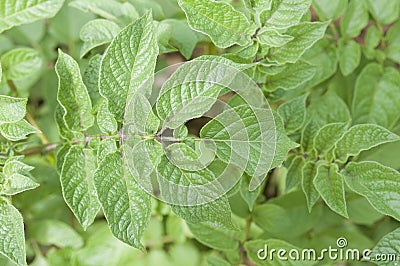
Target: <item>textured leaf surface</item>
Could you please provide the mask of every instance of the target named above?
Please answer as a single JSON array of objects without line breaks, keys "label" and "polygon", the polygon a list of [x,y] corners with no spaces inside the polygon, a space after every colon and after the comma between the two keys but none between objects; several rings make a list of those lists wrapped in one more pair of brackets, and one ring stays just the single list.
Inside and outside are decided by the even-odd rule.
[{"label": "textured leaf surface", "polygon": [[12,158],[7,160],[5,164],[3,169],[3,173],[5,178],[5,181],[3,185],[3,190],[0,194],[9,195],[14,195],[22,192],[28,190],[33,189],[39,186],[39,184],[35,182],[29,177],[27,176],[29,172],[34,168],[27,165],[18,160]]},{"label": "textured leaf surface", "polygon": [[306,101],[308,96],[309,95],[305,94],[281,105],[278,109],[278,113],[282,119],[286,130],[288,134],[293,133],[300,129],[304,123],[306,118]]},{"label": "textured leaf surface", "polygon": [[65,0],[36,0],[32,1],[24,0],[3,0],[0,5],[0,33],[15,26],[31,23],[35,21],[40,19],[49,18],[55,15],[62,6]]},{"label": "textured leaf surface", "polygon": [[98,54],[90,58],[89,63],[82,77],[83,81],[85,84],[87,88],[92,104],[94,108],[95,109],[101,100],[103,100],[99,92],[99,76],[100,66],[102,58],[102,56]]},{"label": "textured leaf surface", "polygon": [[97,119],[98,125],[101,131],[106,134],[111,134],[115,133],[118,129],[118,125],[116,120],[113,115],[109,110],[107,102],[105,99],[102,99],[99,104],[98,108]]},{"label": "textured leaf surface", "polygon": [[[23,119],[25,115],[26,111],[26,107],[27,99],[20,98],[16,98],[0,95],[0,124],[7,123],[14,123],[19,121]],[[14,110],[11,113],[10,110]]]},{"label": "textured leaf surface", "polygon": [[336,157],[345,160],[350,156],[354,156],[358,155],[361,151],[368,150],[379,145],[400,140],[400,137],[384,128],[383,127],[371,124],[367,124],[363,125],[358,125],[354,126],[348,130],[340,140],[336,144],[335,151]]},{"label": "textured leaf surface", "polygon": [[[178,215],[190,223],[196,223],[207,222],[212,223],[215,227],[231,229],[233,228],[231,220],[231,212],[228,200],[226,196],[223,196],[217,199],[201,205],[193,205],[193,201],[197,200],[189,198],[195,194],[190,191],[186,194],[174,195],[183,198],[179,201],[183,204],[191,204],[193,206],[183,206],[173,205],[172,210]],[[214,174],[208,169],[204,169],[194,172],[185,171],[174,164],[165,156],[163,156],[157,168],[159,175],[170,182],[186,187],[193,186],[192,188],[198,194],[207,197],[209,191],[202,191],[194,186],[207,184],[215,179]],[[161,182],[161,193],[171,193],[171,191],[164,191]],[[184,197],[188,198],[186,203]]]},{"label": "textured leaf surface", "polygon": [[329,151],[333,149],[335,145],[344,134],[347,131],[348,125],[347,123],[332,123],[326,125],[319,129],[315,137],[313,142],[313,146],[316,152],[320,155],[326,155]]},{"label": "textured leaf surface", "polygon": [[128,95],[131,95],[134,91],[139,90],[146,95],[150,93],[144,85],[151,81],[154,72],[158,49],[157,39],[152,18],[150,13],[146,13],[145,15],[128,26],[123,29],[112,41],[103,58],[100,71],[100,93],[107,99],[110,112],[114,115],[117,121],[121,121],[122,119]]},{"label": "textured leaf surface", "polygon": [[261,22],[265,25],[269,27],[281,29],[290,27],[299,23],[304,14],[308,11],[311,4],[311,0],[276,0],[272,1],[271,8],[261,13]]},{"label": "textured leaf surface", "polygon": [[380,65],[373,63],[365,67],[357,79],[355,89],[352,107],[352,111],[355,124],[368,123],[375,123],[390,129],[400,117],[400,105],[398,104],[400,101],[400,74],[395,68],[387,68],[383,69]]},{"label": "textured leaf surface", "polygon": [[347,208],[345,196],[344,180],[343,176],[339,172],[338,166],[335,164],[330,165],[326,164],[322,164],[318,166],[317,173],[314,179],[314,185],[316,189],[319,193],[325,202],[332,210],[341,215],[348,218]]},{"label": "textured leaf surface", "polygon": [[322,38],[326,30],[328,23],[322,22],[304,22],[288,29],[286,33],[287,34],[294,37],[294,39],[283,46],[278,48],[272,48],[269,53],[268,57],[270,61],[275,62],[279,64],[290,63],[295,63],[304,53],[308,49],[320,39]]},{"label": "textured leaf surface", "polygon": [[56,70],[59,80],[59,87],[57,97],[58,101],[62,107],[64,112],[63,118],[68,129],[75,131],[82,131],[87,129],[93,125],[94,121],[94,117],[92,114],[92,104],[87,89],[82,80],[79,67],[76,61],[71,57],[60,50],[59,53],[59,57],[56,64]]},{"label": "textured leaf surface", "polygon": [[25,120],[24,119],[20,121],[15,123],[4,124],[0,125],[0,133],[6,138],[12,141],[18,141],[26,138],[28,135],[36,133],[40,133],[40,131],[35,128],[31,125]]},{"label": "textured leaf surface", "polygon": [[366,1],[362,0],[351,0],[349,5],[342,19],[341,26],[341,30],[342,34],[350,38],[358,36],[363,28],[368,24],[369,16],[366,5]]},{"label": "textured leaf surface", "polygon": [[0,201],[0,253],[8,258],[20,266],[26,265],[26,258],[24,234],[24,229],[23,220],[21,214],[7,201],[1,198]]},{"label": "textured leaf surface", "polygon": [[145,229],[148,225],[151,213],[151,203],[150,198],[136,182],[124,165],[121,156],[119,152],[115,152],[107,155],[100,163],[98,169],[95,174],[94,181],[98,197],[103,210],[112,232],[118,239],[134,247],[144,250],[144,248],[140,241]]},{"label": "textured leaf surface", "polygon": [[354,162],[348,164],[343,172],[347,184],[349,188],[368,199],[368,200],[375,209],[384,214],[392,217],[400,221],[400,193],[398,189],[400,185],[400,176],[399,172],[391,168],[382,165],[376,162],[369,162],[353,163]]},{"label": "textured leaf surface", "polygon": [[29,48],[17,48],[8,52],[1,56],[1,60],[3,65],[4,70],[7,74],[7,78],[11,80],[17,80],[25,78],[30,76],[34,72],[40,69],[42,64],[42,59],[40,56],[39,52],[33,49]]},{"label": "textured leaf surface", "polygon": [[361,49],[360,45],[356,42],[351,40],[352,41],[346,42],[348,43],[339,42],[339,47],[338,51],[339,55],[339,63],[341,71],[342,72],[344,76],[348,76],[350,74],[357,68],[360,63],[361,59]]},{"label": "textured leaf surface", "polygon": [[290,90],[297,88],[313,78],[316,72],[316,68],[310,64],[300,61],[295,64],[289,64],[285,66],[283,70],[279,73],[271,76],[267,76],[266,81],[264,87],[267,91],[274,91],[278,89]]},{"label": "textured leaf surface", "polygon": [[291,140],[287,135],[282,120],[279,116],[278,114],[274,114],[274,119],[276,127],[276,148],[272,165],[271,164],[271,169],[281,165],[286,158],[289,151],[299,146],[299,145]]},{"label": "textured leaf surface", "polygon": [[295,38],[289,35],[283,34],[274,29],[264,28],[260,28],[262,29],[258,32],[257,37],[258,41],[262,44],[264,44],[270,47],[280,47],[286,44],[290,41],[294,39]]},{"label": "textured leaf surface", "polygon": [[96,19],[89,22],[83,26],[80,32],[80,39],[84,42],[80,54],[81,58],[85,56],[89,51],[97,47],[108,43],[112,41],[112,40],[118,33],[121,29],[119,25],[111,21],[103,19]]},{"label": "textured leaf surface", "polygon": [[100,207],[98,202],[93,180],[96,169],[96,155],[92,150],[83,148],[79,146],[72,146],[69,150],[65,157],[60,177],[64,199],[82,226],[86,229],[94,220]]},{"label": "textured leaf surface", "polygon": [[186,14],[190,26],[194,29],[208,35],[216,45],[221,48],[226,48],[235,44],[245,46],[251,43],[251,36],[255,33],[256,29],[255,25],[249,22],[243,14],[237,11],[227,3],[221,2],[202,0],[178,0],[179,4]]},{"label": "textured leaf surface", "polygon": [[374,248],[370,257],[372,258],[377,255],[387,254],[387,255],[391,254],[395,255],[395,261],[375,261],[375,263],[381,266],[386,265],[388,266],[400,261],[400,229],[398,229],[384,236],[378,243]]},{"label": "textured leaf surface", "polygon": [[[270,167],[269,162],[271,162],[275,147],[271,147],[270,139],[275,137],[275,132],[272,132],[269,126],[272,122],[273,118],[268,112],[263,112],[263,110],[245,105],[242,105],[225,111],[217,116],[203,127],[199,133],[202,138],[215,140],[217,148],[216,155],[223,161],[227,163],[233,163],[244,168],[247,174],[257,177],[265,175]],[[242,163],[249,162],[244,166]]]},{"label": "textured leaf surface", "polygon": [[301,180],[302,189],[305,195],[309,212],[311,212],[312,208],[320,198],[320,195],[314,185],[314,180],[317,175],[317,170],[318,168],[316,163],[311,161],[310,161],[306,163],[302,169],[302,182]]},{"label": "textured leaf surface", "polygon": [[157,133],[160,123],[159,118],[153,114],[152,107],[147,98],[143,94],[139,93],[134,93],[126,108],[124,124],[125,130],[124,134],[153,135]]}]

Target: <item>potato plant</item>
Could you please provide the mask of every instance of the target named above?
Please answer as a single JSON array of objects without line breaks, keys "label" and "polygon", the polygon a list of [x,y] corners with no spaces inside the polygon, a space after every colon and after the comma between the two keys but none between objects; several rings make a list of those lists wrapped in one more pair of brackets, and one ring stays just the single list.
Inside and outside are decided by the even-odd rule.
[{"label": "potato plant", "polygon": [[400,0],[34,0],[1,0],[0,5],[0,265],[71,266],[191,265],[398,265],[400,261],[400,18]]}]

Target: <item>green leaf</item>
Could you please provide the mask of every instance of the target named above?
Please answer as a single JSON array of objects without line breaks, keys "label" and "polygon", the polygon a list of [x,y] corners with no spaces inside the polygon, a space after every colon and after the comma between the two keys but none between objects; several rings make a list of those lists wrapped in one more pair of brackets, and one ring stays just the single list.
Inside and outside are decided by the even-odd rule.
[{"label": "green leaf", "polygon": [[298,147],[299,145],[291,140],[287,135],[281,118],[276,114],[275,113],[274,118],[276,129],[276,148],[272,165],[271,164],[271,169],[275,168],[281,165],[285,160],[287,156],[289,151]]},{"label": "green leaf", "polygon": [[161,21],[171,27],[171,38],[170,42],[172,46],[176,47],[179,51],[186,59],[190,59],[192,55],[198,41],[198,38],[196,34],[188,25],[186,21],[183,20],[169,19]]},{"label": "green leaf", "polygon": [[42,245],[49,246],[54,245],[60,248],[71,247],[77,249],[82,247],[84,243],[82,237],[71,227],[67,224],[58,220],[36,220],[30,224],[29,232],[36,241]]},{"label": "green leaf", "polygon": [[305,127],[302,130],[301,135],[301,139],[300,141],[302,150],[307,152],[311,152],[312,150],[313,141],[320,127],[316,121],[314,120],[316,119],[309,119],[306,123]]},{"label": "green leaf", "polygon": [[282,71],[274,75],[268,76],[266,78],[265,85],[262,87],[268,91],[275,91],[278,89],[291,90],[297,88],[313,78],[316,72],[316,68],[308,63],[301,61],[294,64],[288,64],[284,66]]},{"label": "green leaf", "polygon": [[375,48],[380,44],[382,36],[382,34],[376,26],[373,25],[367,28],[365,39],[365,45],[369,48]]},{"label": "green leaf", "polygon": [[0,133],[6,138],[12,141],[17,141],[25,139],[28,135],[36,133],[40,133],[40,131],[32,126],[24,119],[18,122],[5,124],[0,125]]},{"label": "green leaf", "polygon": [[233,163],[244,168],[245,172],[251,176],[258,178],[262,176],[263,180],[270,167],[270,159],[273,155],[271,151],[270,143],[267,142],[273,133],[266,127],[271,124],[273,119],[272,114],[268,113],[264,109],[252,107],[247,105],[242,105],[237,107],[228,109],[217,116],[203,127],[200,132],[200,137],[202,138],[214,140],[217,147],[216,156],[226,163]]},{"label": "green leaf", "polygon": [[66,202],[84,229],[85,229],[91,224],[92,224],[99,210],[100,206],[98,202],[96,192],[94,186],[94,173],[96,170],[96,155],[92,150],[83,148],[79,146],[72,146],[65,156],[60,177],[63,195]]},{"label": "green leaf", "polygon": [[42,59],[38,51],[30,48],[17,48],[8,52],[1,56],[3,67],[7,77],[7,79],[12,80],[19,80],[30,76],[36,71],[40,69],[42,65]]},{"label": "green leaf", "polygon": [[[25,115],[26,111],[26,109],[27,99],[21,98],[17,98],[0,95],[0,124],[7,123],[15,123],[23,119]],[[9,111],[12,110],[12,112]]]},{"label": "green leaf", "polygon": [[[287,251],[296,250],[298,254],[305,254],[302,249],[282,240],[274,239],[270,239],[266,240],[254,240],[245,242],[244,247],[249,257],[256,265],[265,266],[307,266],[315,264],[313,261],[293,260],[279,260],[278,255],[276,255],[280,253],[271,252],[271,250],[280,251],[278,250],[283,250]],[[284,256],[289,258],[288,253]],[[273,257],[269,256],[273,253]]]},{"label": "green leaf", "polygon": [[145,135],[155,135],[159,128],[160,122],[157,116],[155,116],[152,110],[152,106],[148,100],[143,94],[137,92],[133,94],[131,101],[127,104],[125,114],[124,126],[126,129],[124,133],[128,135],[134,134]]},{"label": "green leaf", "polygon": [[343,99],[338,96],[334,90],[329,90],[328,92],[312,101],[307,111],[318,126],[323,126],[330,123],[346,122],[347,124],[351,119],[350,113],[346,104]]},{"label": "green leaf", "polygon": [[80,35],[81,40],[84,42],[80,53],[80,57],[82,58],[91,50],[99,46],[110,43],[114,37],[118,34],[121,29],[119,25],[114,22],[108,20],[102,19],[96,19],[90,21],[81,28]]},{"label": "green leaf", "polygon": [[65,0],[38,0],[34,1],[22,0],[6,0],[2,2],[0,10],[0,33],[15,26],[31,23],[38,20],[53,17],[58,11],[62,6]]},{"label": "green leaf", "polygon": [[378,258],[377,255],[381,257],[383,256],[381,255],[387,255],[387,257],[391,256],[394,260],[389,259],[385,261],[386,260],[380,260],[382,261],[375,260],[374,262],[379,265],[381,266],[386,265],[384,266],[396,265],[400,260],[400,228],[398,229],[393,231],[383,237],[373,249],[371,255],[368,257],[373,258]]},{"label": "green leaf", "polygon": [[361,225],[371,226],[380,220],[384,217],[384,215],[376,211],[371,205],[366,198],[356,194],[352,194],[348,193],[346,198],[348,211],[350,220],[356,224]]},{"label": "green leaf", "polygon": [[97,152],[97,164],[100,165],[104,159],[106,159],[108,155],[109,155],[118,151],[118,149],[116,145],[116,141],[113,139],[103,139],[99,144]]},{"label": "green leaf", "polygon": [[344,217],[348,218],[347,208],[345,196],[344,180],[343,176],[339,172],[339,168],[337,164],[327,164],[323,163],[323,164],[318,165],[317,172],[313,182],[316,189],[330,209]]},{"label": "green leaf", "polygon": [[368,6],[368,8],[375,20],[384,25],[390,24],[396,21],[399,17],[400,1],[398,0],[383,0],[377,1],[371,0],[367,0],[366,2]]},{"label": "green leaf", "polygon": [[294,99],[281,105],[278,109],[278,113],[282,119],[286,130],[288,134],[294,133],[295,132],[302,128],[303,124],[305,123],[306,115],[306,101],[309,95],[305,94]]},{"label": "green leaf", "polygon": [[237,250],[239,246],[239,241],[242,240],[240,232],[231,230],[226,230],[214,227],[210,224],[204,223],[199,223],[195,224],[187,223],[188,227],[196,239],[203,244],[214,249],[221,250]]},{"label": "green leaf", "polygon": [[355,124],[368,123],[375,123],[387,128],[391,129],[400,117],[400,105],[396,104],[400,101],[400,74],[395,68],[385,68],[375,63],[371,63],[365,67],[359,76],[356,82],[352,106],[353,119]]},{"label": "green leaf", "polygon": [[110,112],[114,115],[117,121],[121,121],[124,113],[124,109],[126,105],[127,97],[137,90],[146,95],[150,94],[150,90],[149,85],[153,76],[158,52],[157,38],[152,20],[151,13],[146,13],[145,15],[125,28],[114,38],[103,57],[100,72],[100,94],[107,99]]},{"label": "green leaf", "polygon": [[282,34],[276,30],[271,28],[263,27],[257,34],[257,40],[262,44],[266,45],[270,47],[280,47],[286,44],[290,41],[294,39],[295,38],[289,35],[283,34]]},{"label": "green leaf", "polygon": [[56,107],[55,114],[55,118],[57,125],[58,130],[61,138],[67,140],[77,140],[81,139],[81,140],[85,138],[83,133],[75,131],[71,131],[67,126],[65,121],[64,118],[65,111],[61,105],[57,105]]},{"label": "green leaf", "polygon": [[116,120],[113,115],[109,110],[108,106],[107,101],[103,98],[100,102],[98,107],[97,120],[98,125],[101,131],[102,132],[106,134],[114,134],[118,129],[118,125]]},{"label": "green leaf", "polygon": [[303,156],[294,156],[291,160],[287,160],[288,167],[287,168],[288,170],[286,176],[286,182],[285,191],[289,191],[297,187],[301,182],[302,168],[303,168],[305,164],[305,160]]},{"label": "green leaf", "polygon": [[311,211],[313,207],[319,199],[320,195],[314,185],[314,180],[317,175],[317,170],[318,168],[316,163],[312,161],[308,161],[304,166],[302,169],[302,182],[301,180],[302,189],[305,195],[309,212],[311,212]]},{"label": "green leaf", "polygon": [[398,141],[400,140],[400,136],[397,135],[380,126],[372,124],[366,124],[362,125],[356,125],[349,129],[340,140],[336,143],[335,147],[335,151],[336,157],[342,161],[346,161],[349,156],[357,156],[361,151],[368,150],[379,145],[386,143]]},{"label": "green leaf", "polygon": [[280,64],[291,63],[295,63],[304,53],[308,49],[314,45],[317,41],[323,37],[329,22],[304,22],[288,29],[285,34],[295,37],[285,45],[281,47],[271,49],[268,55],[268,60]]},{"label": "green leaf", "polygon": [[2,77],[2,65],[0,61],[0,83],[1,85]]},{"label": "green leaf", "polygon": [[346,183],[350,189],[366,198],[376,210],[386,215],[388,215],[400,221],[400,208],[399,204],[400,200],[400,193],[398,189],[400,185],[400,173],[396,170],[382,165],[376,162],[362,162],[358,163],[350,162],[342,172],[345,177]]},{"label": "green leaf", "polygon": [[135,8],[129,3],[121,3],[115,0],[76,0],[69,3],[69,6],[76,8],[84,12],[90,12],[100,16],[108,20],[112,20],[121,24],[130,22],[134,20],[139,16]]},{"label": "green leaf", "polygon": [[348,0],[339,0],[335,1],[327,0],[313,0],[313,7],[318,15],[319,18],[323,20],[337,19],[343,13],[347,6],[348,2]]},{"label": "green leaf", "polygon": [[100,67],[102,56],[98,54],[90,58],[89,63],[82,77],[83,81],[85,84],[87,88],[92,104],[94,108],[95,109],[103,99],[99,92],[99,75]]},{"label": "green leaf", "polygon": [[[183,206],[173,205],[172,210],[178,215],[190,223],[197,223],[206,222],[211,223],[215,227],[228,229],[232,229],[233,227],[231,219],[231,212],[228,200],[226,196],[223,196],[215,200],[199,205],[193,205],[193,198],[188,200],[190,201],[186,203],[185,199],[181,199],[181,202],[186,205],[191,205],[193,206]],[[206,191],[196,191],[205,188],[195,188],[196,185],[203,185],[207,184],[215,179],[213,172],[206,168],[195,172],[186,171],[178,167],[164,155],[157,167],[158,176],[166,180],[167,181],[183,187],[192,187],[195,192],[189,192],[193,194],[185,195],[180,195],[178,196],[184,198],[196,193],[206,197],[212,192]],[[168,190],[167,191],[163,190],[168,186],[163,187],[162,181],[159,178],[161,194],[166,198],[171,197],[169,194],[172,192]],[[177,195],[171,195],[177,197]]]},{"label": "green leaf", "polygon": [[150,198],[136,182],[124,165],[121,156],[119,152],[114,152],[109,154],[100,162],[97,170],[94,176],[94,181],[98,197],[103,210],[112,232],[118,239],[134,247],[144,251],[144,246],[139,242],[149,222],[151,213],[151,203]]},{"label": "green leaf", "polygon": [[57,99],[61,106],[64,112],[63,119],[68,129],[74,131],[83,131],[94,125],[94,117],[92,114],[92,104],[87,89],[82,80],[78,64],[73,58],[59,50],[59,57],[55,67],[59,80],[59,85]]},{"label": "green leaf", "polygon": [[326,125],[319,129],[313,141],[313,146],[318,155],[321,155],[326,156],[328,152],[330,152],[335,146],[335,145],[343,135],[344,135],[348,128],[348,123],[332,123]]},{"label": "green leaf", "polygon": [[[266,232],[268,232],[268,237],[277,237],[285,239],[292,238],[303,235],[315,227],[322,214],[322,207],[318,206],[310,213],[307,208],[306,201],[302,192],[300,191],[294,191],[273,199],[272,199],[266,204],[255,207],[253,214],[253,221],[262,229]],[[300,219],[303,223],[297,223]]]},{"label": "green leaf", "polygon": [[339,56],[339,64],[341,71],[344,76],[348,76],[349,75],[359,66],[361,59],[361,48],[359,44],[353,40],[346,42],[342,39],[339,43],[338,54],[339,52],[338,58]]},{"label": "green leaf", "polygon": [[272,2],[270,10],[266,10],[261,13],[261,23],[266,26],[279,29],[284,29],[294,25],[298,24],[303,16],[309,9],[311,4],[311,0],[300,0],[296,1],[290,0],[276,0]]},{"label": "green leaf", "polygon": [[204,0],[178,0],[178,3],[185,13],[190,27],[209,36],[216,46],[222,48],[226,48],[236,44],[243,46],[251,45],[251,36],[256,32],[256,26],[248,21],[244,14],[237,11],[230,5],[228,3]]},{"label": "green leaf", "polygon": [[60,148],[57,150],[56,157],[56,165],[57,171],[59,174],[61,173],[63,164],[64,164],[65,158],[69,151],[71,147],[71,145],[67,143],[68,144],[65,144]]},{"label": "green leaf", "polygon": [[7,195],[15,195],[24,191],[33,189],[39,186],[39,184],[35,182],[30,178],[26,175],[34,168],[27,165],[15,159],[10,159],[6,161],[3,169],[3,173],[5,178],[5,181],[3,185],[3,189],[0,194]]},{"label": "green leaf", "polygon": [[256,189],[252,191],[249,190],[250,185],[251,177],[247,175],[245,175],[241,178],[240,183],[240,191],[239,189],[240,194],[249,207],[249,211],[252,211],[257,199],[260,194],[261,190],[261,186]]},{"label": "green leaf", "polygon": [[342,19],[341,24],[341,31],[344,36],[351,38],[358,36],[361,32],[364,27],[367,26],[369,20],[369,16],[366,5],[367,5],[365,0],[351,0],[349,5]]},{"label": "green leaf", "polygon": [[391,27],[387,33],[386,37],[388,46],[386,50],[387,57],[397,63],[400,63],[400,36],[398,33],[400,30],[400,21],[398,22],[397,22],[392,26]]},{"label": "green leaf", "polygon": [[330,41],[325,38],[319,41],[308,50],[305,53],[302,57],[302,60],[314,66],[316,70],[314,77],[303,85],[303,88],[313,87],[324,81],[329,78],[336,73],[337,69],[337,58],[336,45],[331,43]]},{"label": "green leaf", "polygon": [[8,258],[20,266],[26,266],[26,254],[25,247],[24,230],[23,219],[21,215],[16,208],[3,198],[0,198],[0,223],[2,230],[0,230],[0,253]]}]

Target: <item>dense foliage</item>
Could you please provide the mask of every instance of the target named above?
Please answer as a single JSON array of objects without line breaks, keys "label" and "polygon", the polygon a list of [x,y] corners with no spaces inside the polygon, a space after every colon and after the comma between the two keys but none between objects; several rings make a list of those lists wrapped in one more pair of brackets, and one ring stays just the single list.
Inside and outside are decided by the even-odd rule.
[{"label": "dense foliage", "polygon": [[[2,0],[0,7],[0,265],[189,265],[212,265],[357,265],[361,264],[396,265],[400,260],[400,135],[400,0],[107,0]],[[260,252],[266,245],[271,249],[314,249],[318,252],[329,247],[363,250],[372,249],[369,258],[341,262],[341,258],[302,261],[261,259]],[[233,182],[231,186],[213,182],[226,171]],[[205,114],[215,109],[216,103],[224,105],[218,114],[207,118]],[[385,261],[376,259],[379,254],[396,255]],[[158,95],[153,94],[159,81]]]}]

